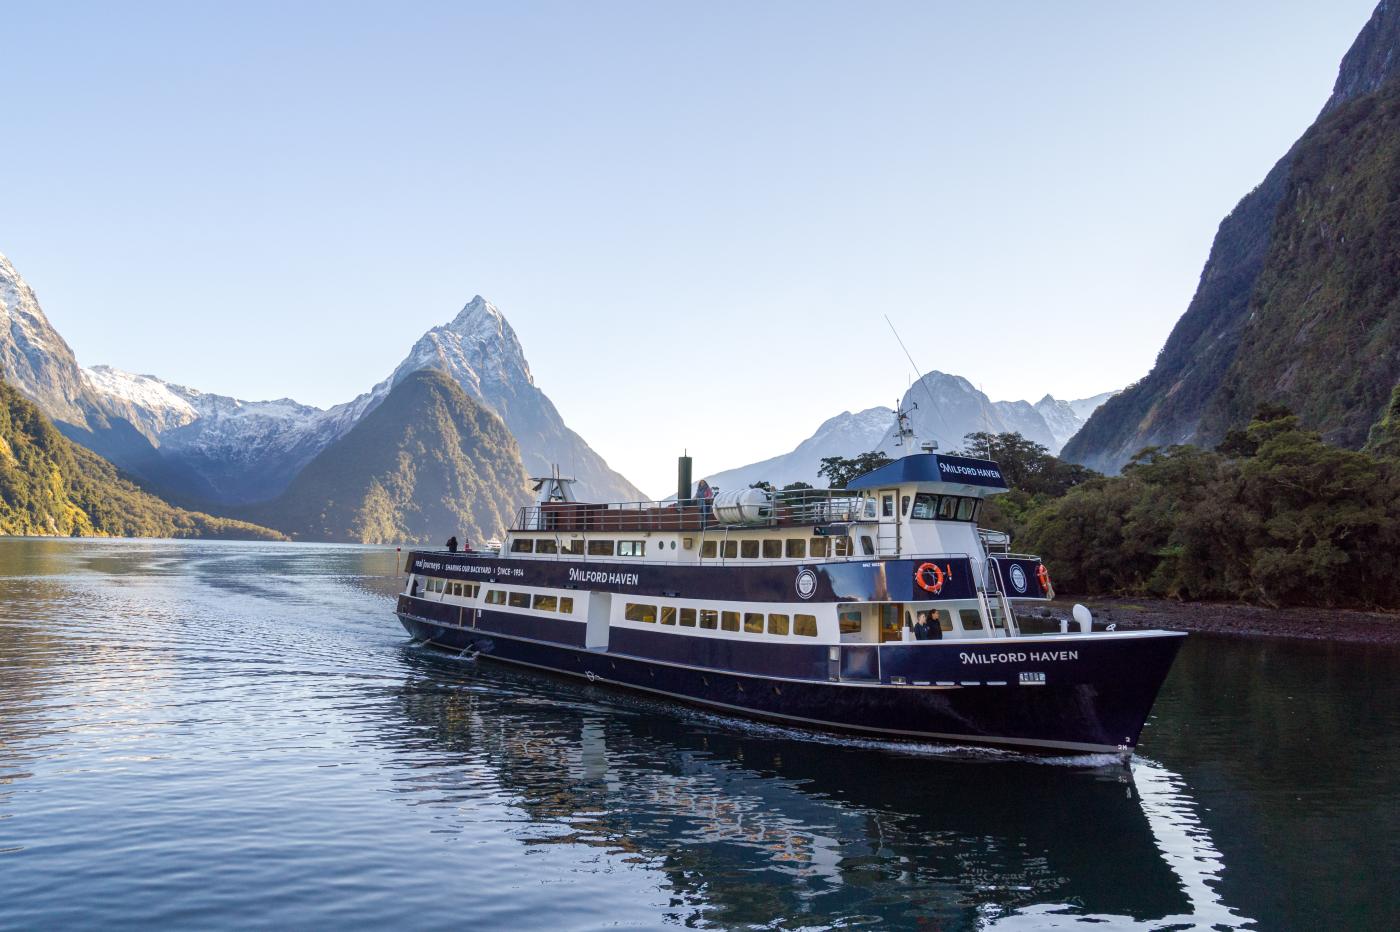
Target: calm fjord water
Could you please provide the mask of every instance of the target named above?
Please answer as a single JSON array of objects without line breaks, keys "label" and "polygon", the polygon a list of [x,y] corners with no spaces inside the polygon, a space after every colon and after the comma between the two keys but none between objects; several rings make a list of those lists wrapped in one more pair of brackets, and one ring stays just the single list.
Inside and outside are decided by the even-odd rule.
[{"label": "calm fjord water", "polygon": [[1053,759],[847,741],[759,727],[572,682],[413,649],[391,613],[395,554],[356,547],[192,542],[0,540],[0,545],[0,928],[117,927],[377,926],[568,929],[613,926],[960,928],[1394,928],[1400,925],[1400,695],[1400,655],[1389,649],[1191,638],[1170,677],[1132,768],[1094,757]]}]

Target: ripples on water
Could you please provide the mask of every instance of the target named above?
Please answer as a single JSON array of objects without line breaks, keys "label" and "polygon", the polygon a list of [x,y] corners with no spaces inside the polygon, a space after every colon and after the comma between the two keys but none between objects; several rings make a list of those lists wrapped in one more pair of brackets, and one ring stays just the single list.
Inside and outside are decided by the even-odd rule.
[{"label": "ripples on water", "polygon": [[[887,928],[1241,928],[1305,920],[1315,908],[1346,925],[1394,916],[1395,900],[1311,899],[1307,889],[1279,892],[1279,878],[1306,878],[1312,857],[1268,849],[1249,832],[1275,821],[1249,807],[1277,805],[1278,786],[1233,763],[1241,750],[1287,756],[1259,721],[1244,739],[1221,722],[1211,684],[1222,656],[1248,668],[1253,646],[1200,640],[1185,652],[1131,770],[1109,757],[1034,758],[1008,753],[835,738],[751,724],[591,686],[413,648],[391,614],[395,554],[353,547],[216,543],[17,541],[0,541],[0,927],[330,925],[568,929],[604,927]],[[1370,818],[1394,852],[1394,792],[1375,780],[1362,801],[1328,797],[1333,830]],[[1216,800],[1207,803],[1181,768],[1201,775]],[[1219,831],[1239,845],[1222,855]]]}]

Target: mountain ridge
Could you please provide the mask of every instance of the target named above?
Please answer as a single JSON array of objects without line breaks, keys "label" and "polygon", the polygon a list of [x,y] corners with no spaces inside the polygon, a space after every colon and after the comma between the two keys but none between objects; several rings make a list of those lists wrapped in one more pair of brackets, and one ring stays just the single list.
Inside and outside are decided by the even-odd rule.
[{"label": "mountain ridge", "polygon": [[[1376,106],[1400,69],[1400,5],[1387,1],[1379,4],[1342,60],[1334,88],[1315,121],[1221,222],[1191,302],[1170,333],[1150,372],[1096,412],[1062,452],[1067,459],[1112,474],[1144,447],[1191,443],[1210,446],[1247,421],[1257,403],[1281,401],[1299,409],[1305,426],[1321,430],[1329,440],[1359,447],[1370,425],[1379,418],[1400,370],[1392,331],[1377,331],[1362,339],[1341,332],[1356,306],[1387,307],[1389,297],[1366,292],[1394,275],[1383,256],[1362,254],[1368,242],[1383,250],[1395,231],[1386,207],[1400,170],[1392,158],[1394,135],[1390,107]],[[1366,385],[1339,376],[1338,360],[1377,356],[1384,364],[1369,366]],[[1339,185],[1369,212],[1352,214],[1334,193]],[[1329,355],[1300,362],[1316,338],[1324,336]],[[1310,281],[1334,278],[1319,302]],[[1352,281],[1336,282],[1337,274],[1351,275]],[[1339,419],[1347,423],[1338,431],[1331,422]]]}]

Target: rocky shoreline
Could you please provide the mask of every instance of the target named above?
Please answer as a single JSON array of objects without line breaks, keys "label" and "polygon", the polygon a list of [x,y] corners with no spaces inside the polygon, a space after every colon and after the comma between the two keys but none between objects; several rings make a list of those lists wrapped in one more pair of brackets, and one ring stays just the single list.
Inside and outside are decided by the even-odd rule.
[{"label": "rocky shoreline", "polygon": [[1056,618],[1068,618],[1075,601],[1081,601],[1093,612],[1096,629],[1111,624],[1121,628],[1157,628],[1249,637],[1268,637],[1350,643],[1400,645],[1400,613],[1308,608],[1288,608],[1276,609],[1236,603],[1191,603],[1168,600],[1102,598],[1077,600],[1057,600],[1049,605],[1049,614]]}]

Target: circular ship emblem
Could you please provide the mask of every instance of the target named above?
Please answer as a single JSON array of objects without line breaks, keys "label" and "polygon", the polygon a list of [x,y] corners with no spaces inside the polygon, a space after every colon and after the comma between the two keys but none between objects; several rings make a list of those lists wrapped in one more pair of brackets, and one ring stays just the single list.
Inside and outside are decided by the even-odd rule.
[{"label": "circular ship emblem", "polygon": [[809,568],[804,568],[798,571],[796,579],[796,590],[798,595],[803,599],[810,599],[815,593],[817,586],[817,577],[814,571]]},{"label": "circular ship emblem", "polygon": [[1012,585],[1019,592],[1025,592],[1027,587],[1027,578],[1025,573],[1020,565],[1013,564],[1009,574]]}]

